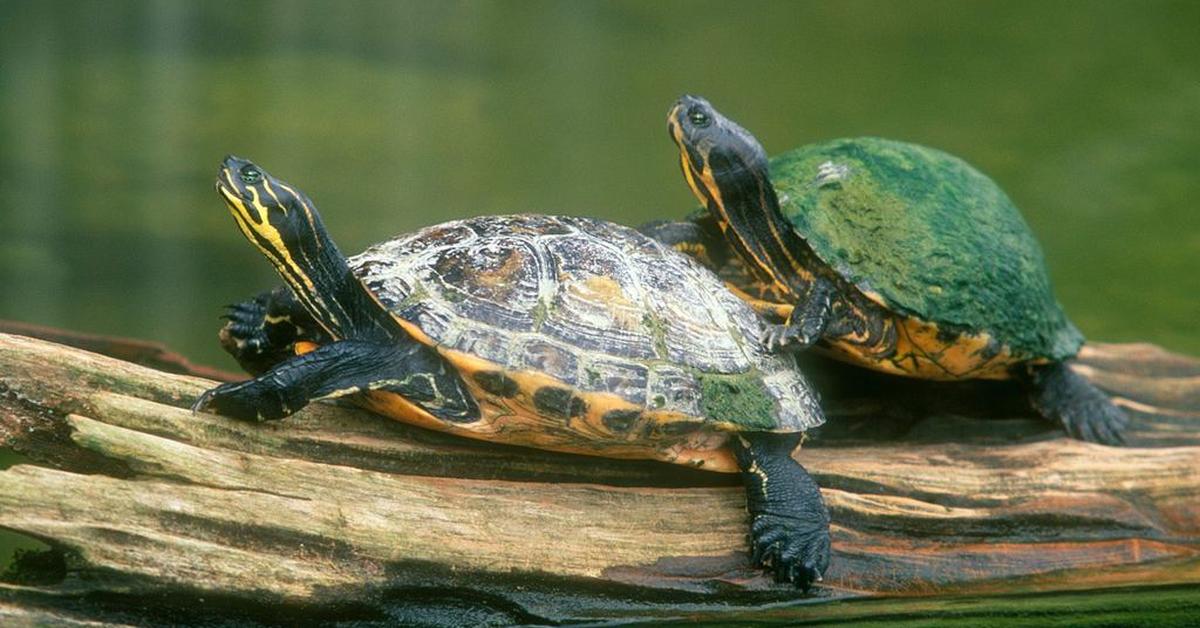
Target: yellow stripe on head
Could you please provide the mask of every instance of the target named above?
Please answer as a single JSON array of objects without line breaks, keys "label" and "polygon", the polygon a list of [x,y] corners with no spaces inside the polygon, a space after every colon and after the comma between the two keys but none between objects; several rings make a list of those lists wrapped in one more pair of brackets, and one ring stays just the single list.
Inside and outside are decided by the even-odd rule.
[{"label": "yellow stripe on head", "polygon": [[[293,259],[280,233],[269,221],[269,210],[261,202],[257,191],[253,188],[248,188],[253,198],[251,203],[260,220],[256,220],[244,200],[224,186],[220,186],[219,190],[243,234],[260,252],[272,262],[288,282],[299,291],[305,291],[310,295],[316,292],[312,281]],[[226,170],[225,177],[230,180],[230,173]],[[269,246],[264,246],[263,241],[269,242]]]},{"label": "yellow stripe on head", "polygon": [[280,188],[290,193],[299,203],[307,221],[312,228],[316,229],[315,216],[314,211],[305,196],[301,194],[291,187],[281,182],[277,182]]},{"label": "yellow stripe on head", "polygon": [[707,206],[710,198],[716,199],[720,196],[715,185],[710,184],[710,180],[706,180],[708,194],[705,193],[705,189],[701,187],[696,178],[696,165],[692,162],[689,150],[685,142],[682,129],[676,118],[679,106],[675,106],[669,115],[668,125],[674,141],[679,149],[681,169],[690,188],[697,199],[702,205]]},{"label": "yellow stripe on head", "polygon": [[283,210],[286,215],[287,212],[287,207],[278,197],[273,188],[272,182],[268,179],[263,179],[263,185],[265,190],[271,197],[274,200],[275,204]]},{"label": "yellow stripe on head", "polygon": [[688,157],[686,148],[681,148],[681,168],[689,187],[698,200],[703,205],[707,205],[708,201],[702,189],[698,185],[693,174],[693,167]]},{"label": "yellow stripe on head", "polygon": [[[303,199],[302,195],[266,174],[249,162],[232,157],[227,157],[216,186],[241,232],[272,264],[298,300],[319,324],[334,337],[343,326],[341,305],[336,301],[328,301],[318,286],[328,284],[329,262],[313,252],[323,250],[325,236],[315,212]],[[240,167],[240,175],[230,163]]]}]

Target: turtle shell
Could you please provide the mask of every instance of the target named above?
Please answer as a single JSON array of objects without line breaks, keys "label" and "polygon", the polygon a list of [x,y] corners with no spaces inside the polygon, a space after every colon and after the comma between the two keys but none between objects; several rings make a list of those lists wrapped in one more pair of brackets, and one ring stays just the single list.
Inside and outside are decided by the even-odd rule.
[{"label": "turtle shell", "polygon": [[[531,437],[516,442],[603,455],[620,451],[615,443],[642,440],[664,432],[680,433],[706,426],[716,431],[803,431],[823,422],[813,391],[787,359],[768,354],[757,341],[762,324],[750,308],[726,289],[720,279],[691,259],[631,229],[588,218],[516,215],[482,217],[441,224],[374,246],[349,261],[355,273],[386,308],[439,349],[488,403],[491,425],[463,428],[477,437],[518,429],[562,432],[553,441]],[[568,433],[559,425],[494,426],[507,415],[521,415],[516,422],[535,420],[530,414],[580,420]],[[515,407],[510,399],[524,398],[525,406]]]},{"label": "turtle shell", "polygon": [[1074,356],[1083,342],[1082,334],[1070,323],[1054,297],[1041,250],[1017,208],[993,181],[961,159],[937,150],[913,144],[877,138],[854,138],[804,146],[771,159],[771,174],[783,214],[822,260],[878,303],[893,311],[961,333],[989,335],[1018,356],[1059,360]]}]

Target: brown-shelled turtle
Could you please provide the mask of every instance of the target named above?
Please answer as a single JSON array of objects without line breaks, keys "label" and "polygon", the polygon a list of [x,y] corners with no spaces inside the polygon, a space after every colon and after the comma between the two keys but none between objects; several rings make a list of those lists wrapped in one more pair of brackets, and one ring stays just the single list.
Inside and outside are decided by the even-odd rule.
[{"label": "brown-shelled turtle", "polygon": [[771,323],[763,340],[773,349],[805,347],[814,344],[841,359],[884,372],[935,380],[1018,378],[1027,384],[1034,407],[1078,439],[1119,445],[1128,418],[1108,397],[1068,367],[1084,340],[1055,299],[1040,248],[1017,208],[992,180],[957,157],[924,146],[877,138],[842,139],[798,148],[769,160],[759,141],[700,97],[684,96],[672,108],[667,119],[688,185],[707,210],[689,222],[649,224],[643,231],[725,269],[730,285]]},{"label": "brown-shelled turtle", "polygon": [[754,563],[769,567],[777,579],[808,588],[829,562],[829,517],[815,482],[792,456],[806,430],[824,422],[815,394],[787,358],[774,355],[761,346],[762,320],[714,275],[695,261],[631,229],[594,219],[529,215],[482,217],[446,223],[383,242],[348,260],[329,237],[314,206],[303,193],[247,161],[228,156],[216,184],[243,235],[274,265],[287,287],[231,308],[222,342],[256,378],[211,388],[193,406],[244,420],[279,420],[315,400],[347,396],[377,413],[412,424],[469,437],[540,448],[618,458],[646,458],[741,474],[746,486]]}]

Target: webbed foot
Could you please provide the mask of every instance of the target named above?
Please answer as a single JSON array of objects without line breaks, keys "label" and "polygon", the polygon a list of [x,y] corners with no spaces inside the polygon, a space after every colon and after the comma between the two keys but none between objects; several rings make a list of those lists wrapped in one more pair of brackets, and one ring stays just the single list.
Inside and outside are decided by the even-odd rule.
[{"label": "webbed foot", "polygon": [[790,583],[805,591],[822,578],[830,563],[831,549],[828,513],[816,483],[803,467],[790,456],[800,442],[800,434],[742,433],[735,439],[734,450],[746,489],[747,508],[751,515],[751,562],[770,571],[777,582]]},{"label": "webbed foot", "polygon": [[1090,442],[1113,446],[1124,445],[1124,431],[1128,428],[1129,419],[1125,412],[1119,408],[1101,391],[1062,362],[1032,368],[1029,375],[1032,403],[1046,419],[1060,423],[1071,437]]},{"label": "webbed foot", "polygon": [[227,320],[218,335],[222,348],[234,357],[247,372],[256,375],[263,373],[293,356],[295,343],[300,340],[306,340],[321,344],[331,342],[297,302],[289,289],[282,287],[258,295],[253,299],[228,306],[223,318]]},{"label": "webbed foot", "polygon": [[771,571],[776,582],[793,584],[804,591],[808,591],[815,582],[820,581],[830,562],[831,547],[828,521],[818,517],[808,520],[763,513],[754,517],[751,526],[751,563]]},{"label": "webbed foot", "polygon": [[227,306],[226,311],[221,317],[227,321],[219,333],[221,346],[228,352],[240,358],[244,356],[250,357],[261,356],[270,341],[265,330],[266,306],[265,300],[270,294],[265,293],[250,300]]},{"label": "webbed foot", "polygon": [[765,324],[763,331],[760,335],[760,341],[770,352],[779,352],[785,350],[796,351],[805,349],[813,345],[824,335],[832,320],[832,301],[834,287],[828,281],[819,280],[811,287],[809,297],[796,304],[787,321],[782,324]]}]

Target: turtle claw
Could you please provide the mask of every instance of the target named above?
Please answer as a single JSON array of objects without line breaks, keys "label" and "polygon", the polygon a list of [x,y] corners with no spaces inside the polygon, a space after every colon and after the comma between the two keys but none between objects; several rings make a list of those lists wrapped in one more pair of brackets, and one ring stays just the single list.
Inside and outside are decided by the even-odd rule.
[{"label": "turtle claw", "polygon": [[210,400],[217,388],[213,388],[206,391],[199,396],[194,403],[190,406],[190,410],[193,415],[207,410]]},{"label": "turtle claw", "polygon": [[1060,417],[1066,432],[1074,438],[1090,442],[1111,446],[1120,446],[1125,444],[1124,431],[1129,425],[1128,417],[1117,407],[1106,400],[1102,403],[1084,404],[1064,411]]},{"label": "turtle claw", "polygon": [[260,294],[252,299],[228,306],[222,317],[226,322],[218,333],[218,338],[223,349],[235,358],[243,369],[254,375],[262,374],[294,355],[295,343],[300,339],[318,341],[324,339],[303,330],[299,323],[306,316],[290,298],[286,290],[277,290]]},{"label": "turtle claw", "polygon": [[222,344],[227,351],[240,358],[248,358],[261,355],[264,347],[270,343],[265,326],[267,310],[264,300],[261,296],[252,300],[228,306],[222,318],[228,321],[219,334]]},{"label": "turtle claw", "polygon": [[799,326],[785,323],[766,325],[760,335],[760,342],[769,352],[776,353],[787,350],[792,351],[804,350],[816,342],[817,338],[808,334]]},{"label": "turtle claw", "polygon": [[192,412],[210,412],[234,419],[257,422],[282,419],[292,413],[280,395],[271,393],[268,386],[264,386],[256,379],[247,381],[223,384],[206,391],[198,397],[191,407]]},{"label": "turtle claw", "polygon": [[769,514],[757,515],[751,525],[751,562],[757,566],[769,569],[776,582],[792,584],[804,591],[808,591],[814,583],[820,581],[830,562],[830,539],[827,526],[815,521],[809,522],[795,518]]}]

